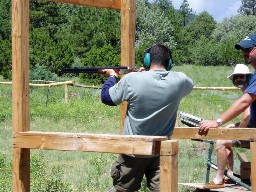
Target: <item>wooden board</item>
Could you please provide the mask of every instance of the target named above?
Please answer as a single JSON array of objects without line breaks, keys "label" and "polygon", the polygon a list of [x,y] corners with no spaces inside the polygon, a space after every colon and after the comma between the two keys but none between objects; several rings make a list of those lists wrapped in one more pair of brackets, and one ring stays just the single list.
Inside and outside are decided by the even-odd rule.
[{"label": "wooden board", "polygon": [[18,132],[13,134],[13,147],[16,148],[38,149],[49,150],[65,150],[74,151],[95,152],[118,153],[118,154],[125,153],[123,154],[146,155],[153,155],[160,154],[160,142],[167,140],[167,137],[159,136],[145,136],[133,135],[135,136],[127,135],[118,135],[96,134],[73,133],[57,132],[46,132],[29,131],[25,132]]},{"label": "wooden board", "polygon": [[203,189],[203,187],[204,183],[179,183],[179,185],[181,185],[194,188],[199,190],[196,191],[210,191],[227,192],[250,192],[249,190],[241,186],[233,184],[225,184],[225,188],[215,189],[207,190]]},{"label": "wooden board", "polygon": [[[29,99],[30,88],[29,85],[29,20],[29,0],[12,0],[12,128],[14,132],[25,131],[30,130],[30,122]],[[12,173],[13,177],[13,186],[12,191],[16,191],[23,192],[30,191],[30,149],[13,149],[12,151],[13,157],[12,161],[13,165],[12,167],[13,169]]]},{"label": "wooden board", "polygon": [[67,3],[69,4],[80,5],[92,7],[103,8],[109,8],[119,10],[121,10],[121,0],[96,0],[98,1],[92,0],[50,0],[48,1],[58,2]]},{"label": "wooden board", "polygon": [[175,128],[172,135],[171,136],[172,139],[193,139],[212,140],[228,140],[226,139],[233,140],[241,140],[256,141],[256,129],[254,128],[210,128],[208,132],[204,134],[199,134],[198,129],[198,127],[175,127]]}]

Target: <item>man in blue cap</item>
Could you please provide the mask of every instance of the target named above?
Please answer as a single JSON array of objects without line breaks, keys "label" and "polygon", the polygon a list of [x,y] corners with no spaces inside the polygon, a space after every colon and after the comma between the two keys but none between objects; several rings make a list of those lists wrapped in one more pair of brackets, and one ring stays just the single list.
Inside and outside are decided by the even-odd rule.
[{"label": "man in blue cap", "polygon": [[256,35],[254,34],[252,34],[246,37],[239,43],[235,45],[235,48],[239,50],[242,49],[250,49],[254,47],[255,47],[256,43]]},{"label": "man in blue cap", "polygon": [[[215,120],[204,120],[200,122],[199,131],[200,134],[207,133],[210,128],[216,128],[223,125],[233,119],[239,115],[250,106],[250,118],[249,123],[246,127],[256,128],[256,74],[255,72],[250,81],[241,98],[237,100],[223,113]],[[235,45],[235,48],[242,51],[243,56],[246,64],[251,64],[255,70],[256,68],[256,34],[251,34],[242,40],[242,41]],[[218,170],[217,174],[213,181],[209,183],[204,185],[204,189],[213,189],[220,188],[224,187],[224,179],[223,181],[224,170]],[[218,153],[218,155],[223,155],[222,159],[227,159],[226,153]]]}]

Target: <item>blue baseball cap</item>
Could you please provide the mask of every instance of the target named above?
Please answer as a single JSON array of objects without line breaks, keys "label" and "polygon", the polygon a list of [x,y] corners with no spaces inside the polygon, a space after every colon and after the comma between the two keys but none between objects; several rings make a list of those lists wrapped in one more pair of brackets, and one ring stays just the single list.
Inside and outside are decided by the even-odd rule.
[{"label": "blue baseball cap", "polygon": [[235,45],[235,48],[239,50],[240,49],[244,49],[251,48],[256,46],[256,35],[254,34],[250,34],[249,36],[245,37],[242,41]]}]

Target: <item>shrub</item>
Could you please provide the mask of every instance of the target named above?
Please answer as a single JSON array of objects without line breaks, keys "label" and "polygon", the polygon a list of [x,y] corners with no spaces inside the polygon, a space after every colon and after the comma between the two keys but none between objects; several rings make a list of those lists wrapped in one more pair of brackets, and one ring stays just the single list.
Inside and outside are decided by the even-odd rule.
[{"label": "shrub", "polygon": [[[44,191],[51,192],[72,192],[71,184],[63,181],[63,171],[59,168],[61,167],[55,167],[50,171],[47,161],[45,160],[43,156],[38,153],[37,153],[31,156],[30,173],[31,173],[31,191],[34,192],[46,192]],[[7,192],[11,191],[12,187],[12,165],[11,160],[9,160],[5,154],[1,153],[0,154],[0,186],[1,192]]]},{"label": "shrub", "polygon": [[47,69],[47,67],[43,65],[36,64],[35,66],[31,68],[30,73],[30,80],[42,80],[53,81],[57,81],[58,79],[58,78],[57,74],[53,73]]},{"label": "shrub", "polygon": [[12,177],[12,167],[10,161],[8,161],[7,156],[5,154],[1,153],[0,154],[0,174],[1,172],[0,177],[0,188],[2,192],[7,192],[11,191]]}]

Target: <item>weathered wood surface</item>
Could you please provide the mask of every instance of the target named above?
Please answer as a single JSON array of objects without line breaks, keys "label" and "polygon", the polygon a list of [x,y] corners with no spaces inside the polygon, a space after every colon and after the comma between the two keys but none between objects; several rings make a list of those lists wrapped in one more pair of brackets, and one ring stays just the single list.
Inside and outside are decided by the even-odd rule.
[{"label": "weathered wood surface", "polygon": [[13,134],[13,148],[29,148],[33,149],[56,150],[68,150],[75,151],[96,152],[115,153],[119,154],[119,153],[139,155],[149,155],[160,154],[160,142],[168,139],[167,137],[153,136],[139,136],[117,135],[93,134],[72,133],[52,132],[36,132],[31,131],[27,132],[21,132]]},{"label": "weathered wood surface", "polygon": [[167,140],[169,141],[165,141],[161,142],[160,163],[160,191],[167,192],[174,192],[178,191],[178,154],[179,150],[178,145],[178,141],[176,140]]},{"label": "weathered wood surface", "polygon": [[193,89],[194,90],[213,90],[228,91],[237,91],[242,89],[235,87],[198,87],[194,86]]},{"label": "weathered wood surface", "polygon": [[108,8],[112,9],[121,10],[121,0],[50,0],[48,1],[57,2],[66,3],[70,4],[79,5],[87,6],[101,8]]},{"label": "weathered wood surface", "polygon": [[250,143],[251,157],[251,176],[250,174],[251,180],[252,190],[255,191],[256,191],[256,142],[252,142]]},{"label": "weathered wood surface", "polygon": [[[13,132],[23,131],[27,131],[30,129],[29,102],[29,0],[12,0],[12,84],[12,126]],[[22,192],[30,192],[30,150],[26,149],[16,148],[12,150],[13,154],[13,173],[13,191]]]},{"label": "weathered wood surface", "polygon": [[203,187],[204,183],[179,183],[179,185],[181,185],[197,189],[200,189],[196,191],[210,191],[227,192],[250,192],[250,191],[243,187],[238,185],[232,184],[227,184],[226,183],[225,188],[216,189],[208,190],[204,190]]},{"label": "weathered wood surface", "polygon": [[122,0],[121,7],[121,66],[127,66],[134,67],[135,65],[135,42],[136,22],[136,0]]},{"label": "weathered wood surface", "polygon": [[[121,66],[127,66],[134,67],[135,65],[135,41],[136,13],[136,0],[121,0]],[[127,102],[123,102],[120,107],[120,133],[124,132],[123,131],[124,121],[126,113],[127,107]],[[123,74],[122,77],[124,76]]]},{"label": "weathered wood surface", "polygon": [[[67,81],[63,82],[53,82],[42,84],[29,83],[29,86],[40,87],[45,87],[54,86],[65,85],[69,85],[74,86],[74,81]],[[12,84],[12,82],[0,82],[0,84]]]},{"label": "weathered wood surface", "polygon": [[0,82],[0,84],[7,84],[11,85],[13,83],[11,82]]},{"label": "weathered wood surface", "polygon": [[215,140],[219,139],[220,140],[228,140],[226,139],[235,140],[244,140],[255,141],[256,139],[256,129],[254,128],[210,128],[207,134],[200,135],[198,132],[198,127],[175,127],[173,134],[170,138],[179,139],[192,139]]},{"label": "weathered wood surface", "polygon": [[78,84],[74,84],[73,86],[85,88],[99,89],[102,89],[102,87],[96,86],[89,86]]},{"label": "weathered wood surface", "polygon": [[73,86],[74,85],[74,81],[67,81],[63,82],[55,82],[43,84],[39,84],[29,83],[30,86],[39,87],[47,87],[52,86],[67,85],[72,85]]}]

